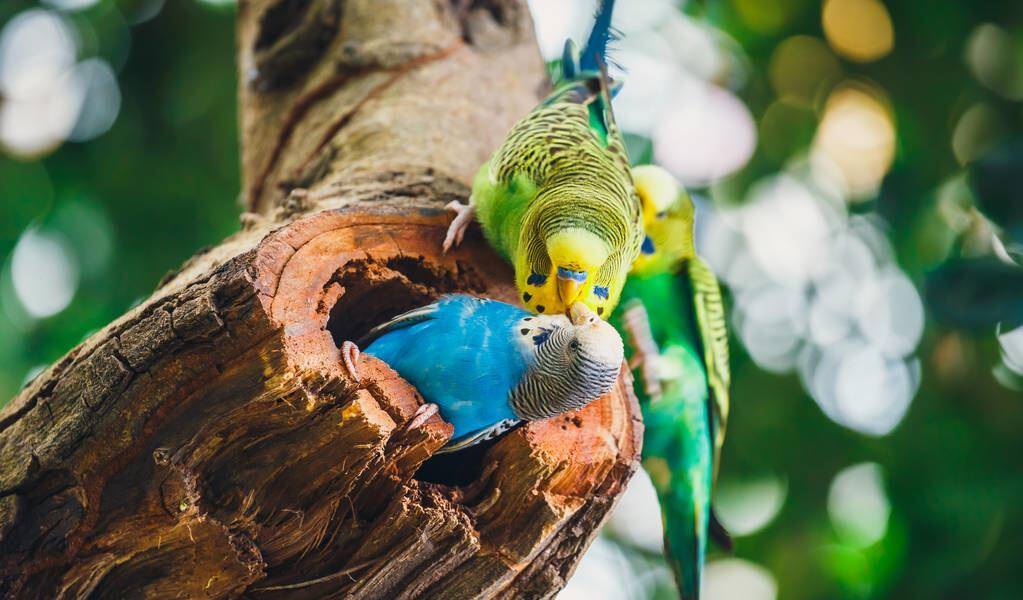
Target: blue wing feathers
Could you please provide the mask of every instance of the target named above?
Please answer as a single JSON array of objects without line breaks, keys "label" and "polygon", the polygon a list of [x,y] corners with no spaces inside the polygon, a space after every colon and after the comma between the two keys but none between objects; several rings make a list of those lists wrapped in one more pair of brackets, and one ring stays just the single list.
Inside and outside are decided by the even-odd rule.
[{"label": "blue wing feathers", "polygon": [[456,426],[453,440],[515,416],[508,402],[508,396],[527,369],[526,359],[515,340],[515,326],[517,321],[529,313],[508,304],[455,295],[441,299],[425,318],[404,327],[386,329],[364,351],[386,362],[419,390],[428,401],[439,404],[442,417]]}]

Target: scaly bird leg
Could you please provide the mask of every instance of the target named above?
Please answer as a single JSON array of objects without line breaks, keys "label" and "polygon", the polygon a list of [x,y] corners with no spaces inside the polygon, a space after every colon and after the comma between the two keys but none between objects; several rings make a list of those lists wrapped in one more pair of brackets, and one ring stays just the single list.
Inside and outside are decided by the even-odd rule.
[{"label": "scaly bird leg", "polygon": [[439,412],[439,406],[434,403],[427,403],[422,405],[421,405],[406,426],[406,430],[409,431],[420,427],[428,421],[431,417]]},{"label": "scaly bird leg", "polygon": [[458,246],[462,241],[465,232],[469,225],[475,217],[475,207],[470,199],[470,204],[466,205],[454,200],[446,205],[447,209],[457,214],[449,226],[443,245],[443,252],[446,253],[453,247]]},{"label": "scaly bird leg", "polygon": [[341,347],[341,355],[346,369],[350,375],[356,382],[360,382],[360,377],[356,365],[359,359],[361,352],[357,345],[350,341],[344,341]]},{"label": "scaly bird leg", "polygon": [[642,302],[636,301],[629,304],[626,309],[623,316],[624,325],[634,352],[633,356],[629,363],[630,369],[641,367],[641,376],[646,394],[653,400],[659,398],[662,392],[658,364],[660,353],[650,327],[648,314]]}]

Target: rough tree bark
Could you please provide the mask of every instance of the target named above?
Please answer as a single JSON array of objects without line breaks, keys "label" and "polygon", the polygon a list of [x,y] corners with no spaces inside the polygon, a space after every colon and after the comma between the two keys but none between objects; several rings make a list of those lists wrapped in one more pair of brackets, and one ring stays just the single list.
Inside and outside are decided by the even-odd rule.
[{"label": "rough tree bark", "polygon": [[626,370],[613,392],[579,412],[517,430],[485,448],[427,461],[451,433],[438,416],[416,431],[403,428],[421,400],[415,391],[378,360],[364,359],[362,385],[350,381],[338,364],[338,345],[391,315],[456,290],[515,301],[509,270],[472,231],[462,249],[443,257],[438,251],[448,219],[441,208],[448,200],[466,198],[470,177],[514,120],[534,104],[546,81],[523,0],[247,0],[239,5],[240,112],[246,211],[240,233],[189,261],[142,304],[81,344],[26,387],[0,414],[0,587],[6,596],[46,598],[223,597],[395,598],[548,597],[561,588],[637,465],[642,427]]}]

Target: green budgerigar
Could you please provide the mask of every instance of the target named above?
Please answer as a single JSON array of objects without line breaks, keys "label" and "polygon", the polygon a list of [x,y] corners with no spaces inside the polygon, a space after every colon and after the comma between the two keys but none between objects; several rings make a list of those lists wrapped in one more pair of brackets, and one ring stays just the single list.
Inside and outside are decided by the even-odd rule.
[{"label": "green budgerigar", "polygon": [[644,206],[647,236],[643,256],[636,262],[622,293],[622,306],[612,321],[628,338],[632,364],[641,370],[635,384],[644,415],[645,431],[643,463],[654,483],[662,509],[667,559],[675,574],[681,599],[698,599],[708,533],[727,547],[731,541],[712,513],[711,500],[728,415],[730,378],[727,334],[722,297],[718,281],[706,263],[695,254],[693,239],[693,206],[690,197],[659,167],[636,167],[636,186]]},{"label": "green budgerigar", "polygon": [[514,265],[516,284],[524,306],[536,313],[562,312],[579,300],[606,319],[616,305],[629,270],[640,249],[643,238],[641,207],[632,182],[625,144],[611,111],[611,86],[605,67],[613,0],[602,0],[588,41],[580,54],[569,40],[561,62],[560,75],[551,94],[511,129],[502,145],[478,171],[468,207],[454,201],[447,207],[457,213],[444,244],[445,251],[458,242],[474,216],[478,219],[489,242]]}]

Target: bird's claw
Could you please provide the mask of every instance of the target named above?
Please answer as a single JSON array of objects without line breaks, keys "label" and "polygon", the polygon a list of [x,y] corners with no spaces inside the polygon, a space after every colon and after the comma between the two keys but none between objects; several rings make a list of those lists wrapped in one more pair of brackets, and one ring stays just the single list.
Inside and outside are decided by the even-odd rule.
[{"label": "bird's claw", "polygon": [[644,356],[640,356],[640,373],[647,396],[654,400],[658,399],[661,395],[662,391],[660,371],[658,367],[658,362],[659,356]]},{"label": "bird's claw", "polygon": [[361,352],[357,345],[350,341],[344,341],[341,347],[341,354],[343,362],[348,373],[357,383],[361,380],[356,366],[360,356]]},{"label": "bird's claw", "polygon": [[443,245],[443,252],[446,253],[453,247],[457,247],[462,241],[466,230],[474,217],[475,211],[475,207],[471,203],[467,205],[461,203],[457,201],[452,201],[447,204],[445,208],[455,213],[455,217],[449,225]]},{"label": "bird's claw", "polygon": [[406,430],[410,431],[422,426],[424,424],[433,416],[439,412],[439,406],[434,403],[427,403],[419,406],[416,412],[406,426]]},{"label": "bird's claw", "polygon": [[641,376],[646,394],[652,399],[656,399],[660,397],[662,390],[659,364],[660,360],[660,352],[651,330],[647,311],[641,302],[633,302],[627,307],[623,316],[624,325],[634,351],[633,355],[629,362],[630,370],[640,367]]}]

